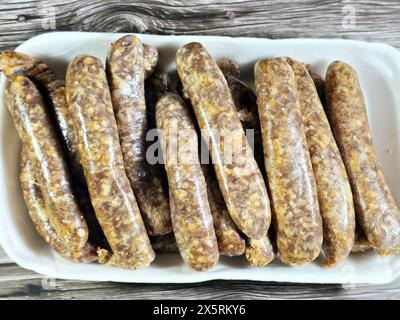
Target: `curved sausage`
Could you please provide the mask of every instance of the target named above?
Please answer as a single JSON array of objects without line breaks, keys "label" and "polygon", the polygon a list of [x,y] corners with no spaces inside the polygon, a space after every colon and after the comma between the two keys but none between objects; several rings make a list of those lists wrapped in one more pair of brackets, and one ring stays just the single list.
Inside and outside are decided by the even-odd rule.
[{"label": "curved sausage", "polygon": [[[245,83],[234,76],[232,72],[225,72],[221,69],[224,72],[238,115],[243,127],[247,135],[251,129],[252,130],[253,146],[253,151],[255,159],[266,182],[267,182],[266,177],[260,125],[257,107],[257,99],[255,94],[251,88]],[[245,255],[251,266],[261,267],[265,266],[271,262],[274,258],[274,251],[269,236],[267,235],[258,240],[247,238]],[[238,71],[234,74],[240,74],[240,70],[239,66],[235,61],[224,59],[223,61],[225,65],[229,62],[233,69]],[[270,227],[269,232],[272,232],[272,227]],[[221,60],[217,62],[220,64]],[[229,70],[226,66],[225,68]]]},{"label": "curved sausage", "polygon": [[319,206],[323,224],[323,233],[324,243],[323,247],[326,258],[324,265],[328,267],[336,266],[348,256],[354,243],[355,225],[355,217],[353,199],[350,185],[344,165],[338,148],[322,105],[319,99],[317,90],[312,79],[303,64],[290,58],[283,58],[291,67],[294,72],[299,100],[299,102],[307,144],[310,155],[315,179],[317,187]]},{"label": "curved sausage", "polygon": [[[219,185],[229,212],[232,218],[240,230],[250,238],[259,239],[267,234],[271,219],[269,202],[266,187],[259,169],[254,158],[238,116],[225,78],[214,60],[200,43],[189,43],[179,49],[176,58],[177,70],[185,90],[189,96],[202,134],[209,147]],[[232,148],[232,144],[240,144],[240,148]],[[226,143],[225,139],[234,142]]]},{"label": "curved sausage", "polygon": [[84,247],[88,238],[88,228],[73,193],[68,170],[62,154],[61,146],[56,136],[54,128],[46,111],[43,99],[35,85],[27,78],[23,76],[18,76],[6,81],[5,99],[20,137],[27,153],[27,157],[32,160],[43,195],[50,214],[49,221],[62,241],[73,251],[78,251]]},{"label": "curved sausage", "polygon": [[87,180],[91,200],[97,217],[113,252],[114,253],[108,263],[127,268],[135,268],[147,266],[153,261],[155,256],[143,223],[137,203],[125,171],[116,122],[113,111],[106,75],[100,60],[90,56],[78,56],[70,62],[67,69],[66,82],[66,92],[81,156],[84,173]]},{"label": "curved sausage", "polygon": [[[44,96],[51,105],[52,113],[56,121],[58,130],[60,131],[65,146],[68,150],[73,163],[79,166],[80,158],[73,129],[72,121],[68,114],[68,106],[66,101],[64,81],[56,79],[56,75],[46,64],[39,60],[23,53],[12,51],[4,51],[0,53],[0,68],[6,77],[11,77],[17,75],[23,75],[29,78],[35,83],[39,90],[43,91]],[[82,169],[72,167],[71,170],[82,173]]]},{"label": "curved sausage", "polygon": [[97,220],[92,206],[90,200],[86,182],[82,169],[79,151],[71,118],[69,114],[66,98],[64,81],[57,79],[55,73],[43,62],[28,55],[13,51],[4,51],[0,53],[0,68],[7,78],[17,75],[24,75],[34,82],[43,96],[46,103],[46,110],[54,121],[56,130],[60,137],[60,141],[64,150],[66,161],[71,173],[71,182],[79,205],[86,220],[89,230],[89,242],[96,246],[104,248],[109,248],[108,244]]},{"label": "curved sausage", "polygon": [[290,66],[281,59],[265,60],[257,61],[255,68],[256,91],[258,95],[257,101],[261,128],[265,159],[265,163],[271,195],[278,248],[281,259],[284,263],[301,265],[314,260],[320,253],[323,238],[322,233],[322,223],[319,210],[316,186],[309,154],[304,133],[294,74]]},{"label": "curved sausage", "polygon": [[219,255],[217,241],[213,225],[213,221],[208,202],[206,181],[203,175],[198,155],[198,138],[190,114],[179,95],[167,92],[158,102],[156,108],[156,117],[157,127],[162,131],[161,142],[169,186],[171,209],[171,218],[175,236],[181,255],[186,265],[195,270],[202,271],[212,268],[218,261]]},{"label": "curved sausage", "polygon": [[[207,163],[202,163],[201,168],[202,166],[203,173],[206,180],[208,200],[212,216],[213,216],[214,227],[217,239],[220,255],[232,257],[241,255],[244,253],[246,244],[243,236],[232,219],[228,211],[219,187],[216,176],[211,164]],[[182,83],[179,81],[177,89],[182,93]],[[193,122],[200,138],[201,139],[200,131],[197,126],[197,123]],[[185,103],[190,106],[190,110],[192,110],[190,102],[185,97],[181,95],[185,99]],[[193,121],[195,118],[191,111],[191,113]],[[202,150],[199,147],[199,152]]]},{"label": "curved sausage", "polygon": [[76,251],[71,251],[69,247],[62,241],[51,224],[49,219],[51,215],[46,205],[44,197],[40,188],[39,183],[36,178],[32,162],[27,155],[28,153],[23,146],[21,153],[21,167],[20,180],[24,199],[28,209],[28,212],[40,236],[57,252],[66,259],[70,259],[79,262],[89,263],[97,260],[96,252],[93,246],[88,243],[80,250]]},{"label": "curved sausage", "polygon": [[168,195],[164,190],[160,179],[155,173],[146,159],[146,135],[148,130],[146,112],[146,104],[144,90],[144,74],[143,45],[137,37],[129,35],[121,38],[113,43],[109,51],[106,66],[106,70],[110,87],[112,101],[118,129],[120,143],[126,171],[140,209],[147,231],[149,235],[159,235],[168,233],[172,231]]},{"label": "curved sausage", "polygon": [[336,61],[329,65],[326,76],[326,88],[327,112],[335,138],[345,164],[350,181],[354,197],[356,216],[368,239],[379,255],[384,255],[400,253],[400,212],[388,187],[373,147],[363,95],[356,72],[352,67],[343,62]]}]

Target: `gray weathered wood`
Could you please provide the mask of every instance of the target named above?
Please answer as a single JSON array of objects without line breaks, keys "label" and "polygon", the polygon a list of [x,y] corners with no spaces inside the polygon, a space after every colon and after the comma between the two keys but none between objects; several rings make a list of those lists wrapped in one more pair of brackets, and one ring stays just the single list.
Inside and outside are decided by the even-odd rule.
[{"label": "gray weathered wood", "polygon": [[[399,47],[400,43],[399,31],[400,27],[400,6],[398,0],[375,1],[377,0],[351,1],[322,0],[306,1],[302,0],[262,1],[237,0],[233,1],[168,1],[164,0],[120,1],[65,1],[61,0],[51,1],[29,1],[11,0],[0,3],[0,49],[12,48],[28,38],[45,31],[44,27],[50,26],[46,19],[49,6],[53,7],[56,14],[56,29],[61,30],[70,30],[116,32],[135,32],[165,34],[201,34],[266,37],[271,38],[306,37],[336,37],[383,42]],[[355,15],[355,24],[349,26],[347,22],[352,9],[346,6],[353,6]]]},{"label": "gray weathered wood", "polygon": [[274,284],[262,282],[240,281],[213,281],[196,284],[128,284],[88,282],[52,279],[44,278],[36,274],[13,265],[2,265],[0,269],[0,298],[33,299],[97,299],[101,298],[124,299],[255,299],[351,299],[355,298],[364,299],[400,299],[399,281],[388,285],[372,286],[363,285],[352,288],[345,288],[340,285],[306,285],[284,284]]},{"label": "gray weathered wood", "polygon": [[[222,1],[170,1],[164,0],[120,1],[110,1],[100,0],[84,1],[68,0],[42,1],[0,0],[0,50],[13,48],[33,36],[48,31],[45,26],[51,26],[45,15],[54,8],[55,15],[56,30],[70,30],[116,32],[135,32],[165,34],[198,34],[279,38],[301,37],[346,38],[361,40],[383,42],[400,48],[400,0],[379,1],[375,0],[353,1],[315,0],[254,1],[246,0]],[[39,275],[16,266],[0,248],[0,299],[14,298],[19,299],[102,299],[106,298],[123,299],[163,299],[167,298],[198,299],[278,299],[285,298],[318,299],[359,298],[382,299],[400,299],[400,279],[391,284],[378,286],[364,285],[346,289],[339,285],[300,285],[263,283],[243,281],[214,281],[205,283],[180,285],[176,284],[127,284],[88,282],[45,279]],[[355,24],[347,24],[352,9],[349,5],[353,6],[355,13]]]}]

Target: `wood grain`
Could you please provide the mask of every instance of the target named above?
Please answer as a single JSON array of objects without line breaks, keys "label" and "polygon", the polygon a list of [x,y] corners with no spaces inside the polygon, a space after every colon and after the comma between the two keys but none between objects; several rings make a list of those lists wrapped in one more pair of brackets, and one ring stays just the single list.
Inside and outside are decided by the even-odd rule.
[{"label": "wood grain", "polygon": [[[198,34],[279,38],[301,37],[344,38],[384,42],[400,48],[400,5],[398,0],[375,1],[365,0],[361,2],[344,0],[340,1],[332,0],[323,1],[319,0],[309,1],[300,0],[264,1],[237,0],[231,1],[184,1],[148,0],[125,2],[127,1],[106,1],[102,0],[86,1],[57,0],[53,1],[29,1],[11,0],[0,3],[0,49],[13,48],[23,41],[35,35],[46,31],[47,13],[54,9],[56,16],[55,25],[58,30],[70,30],[116,32],[134,32],[164,34]],[[347,21],[353,7],[355,15],[355,24],[349,26]]]},{"label": "wood grain", "polygon": [[399,282],[381,286],[357,286],[353,288],[345,288],[340,285],[312,285],[278,284],[262,282],[242,281],[212,281],[196,284],[130,284],[87,282],[44,278],[36,274],[13,265],[1,265],[0,270],[0,299],[10,298],[21,299],[100,299],[108,298],[117,299],[256,299],[386,299],[400,299]]},{"label": "wood grain", "polygon": [[[351,1],[316,0],[312,1],[297,0],[265,1],[236,0],[232,1],[170,1],[164,0],[120,1],[108,1],[102,0],[84,1],[66,0],[42,1],[0,0],[0,50],[13,49],[22,42],[38,34],[52,30],[48,14],[54,12],[56,30],[115,32],[135,32],[161,34],[197,34],[278,38],[308,37],[317,38],[344,38],[369,41],[383,42],[400,48],[400,0],[379,1],[375,0]],[[58,280],[44,278],[36,273],[23,269],[14,264],[0,248],[0,299],[163,299],[167,298],[196,299],[342,299],[400,299],[400,279],[388,285],[371,286],[367,285],[345,288],[340,285],[301,285],[243,281],[214,281],[197,284],[147,284],[125,284]],[[351,19],[353,10],[355,14],[355,20]]]}]

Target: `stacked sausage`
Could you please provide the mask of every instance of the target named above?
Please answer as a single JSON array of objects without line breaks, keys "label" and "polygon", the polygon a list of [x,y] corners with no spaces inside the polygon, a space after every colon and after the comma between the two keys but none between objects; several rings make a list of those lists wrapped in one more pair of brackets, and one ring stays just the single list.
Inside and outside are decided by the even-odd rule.
[{"label": "stacked sausage", "polygon": [[[157,48],[141,43],[137,36],[127,35],[111,44],[105,69],[100,60],[91,56],[77,56],[69,63],[64,84],[45,63],[21,53],[7,51],[0,53],[0,68],[7,79],[5,98],[22,143],[20,180],[28,211],[40,235],[63,257],[81,262],[97,261],[125,268],[146,267],[155,259],[155,252],[180,252],[185,264],[195,270],[208,270],[217,264],[220,255],[235,256],[244,254],[251,266],[266,266],[278,252],[281,262],[300,266],[316,259],[323,252],[325,267],[336,266],[351,253],[372,248],[380,255],[400,253],[400,213],[388,188],[373,149],[363,95],[355,71],[344,62],[334,62],[329,66],[325,81],[313,73],[308,66],[289,57],[259,60],[254,67],[256,94],[240,78],[240,68],[236,62],[226,59],[216,62],[200,43],[188,43],[177,51],[176,64],[180,81],[176,90],[172,90],[167,73],[157,70],[158,56]],[[160,162],[149,161],[150,151],[157,149]],[[153,145],[148,140],[156,127],[160,132]]]}]

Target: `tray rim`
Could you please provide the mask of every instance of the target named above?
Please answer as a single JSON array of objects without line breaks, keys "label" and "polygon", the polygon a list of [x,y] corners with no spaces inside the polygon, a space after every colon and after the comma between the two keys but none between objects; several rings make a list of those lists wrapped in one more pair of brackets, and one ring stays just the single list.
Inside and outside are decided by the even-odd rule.
[{"label": "tray rim", "polygon": [[[111,35],[116,37],[128,34],[134,34],[138,36],[168,38],[186,38],[191,42],[195,36],[200,42],[202,38],[227,39],[235,41],[257,41],[259,40],[276,42],[295,43],[301,42],[306,44],[317,43],[321,44],[325,43],[341,45],[346,43],[362,47],[388,55],[400,65],[400,51],[392,46],[387,44],[375,42],[367,42],[358,40],[329,38],[300,38],[272,39],[253,37],[241,37],[206,35],[161,35],[129,33],[92,32],[70,31],[52,31],[42,33],[31,38],[18,45],[14,50],[29,54],[29,48],[42,38],[53,37],[58,35],[77,36],[84,34],[90,34],[90,36],[96,36]],[[337,281],[316,282],[304,281],[300,279],[296,281],[282,279],[270,280],[272,279],[262,280],[258,274],[253,277],[248,272],[244,272],[240,275],[233,278],[212,273],[197,273],[203,275],[198,277],[198,280],[190,281],[174,279],[174,281],[164,280],[163,282],[157,281],[153,281],[152,278],[139,282],[128,279],[120,280],[103,280],[98,278],[96,274],[91,274],[80,277],[60,270],[46,271],[37,264],[28,263],[14,252],[0,232],[0,244],[8,256],[17,264],[26,269],[31,270],[44,276],[72,280],[106,281],[121,282],[148,283],[194,283],[218,280],[235,280],[264,281],[283,282],[302,283],[337,284]],[[352,283],[361,284],[365,283],[376,284],[385,284],[393,281],[400,276],[400,255],[396,261],[390,262],[391,275],[383,279],[381,278],[375,281],[369,280],[368,282],[350,281],[347,283]],[[4,77],[2,74],[0,85],[3,85]],[[0,94],[3,97],[3,90]]]}]

